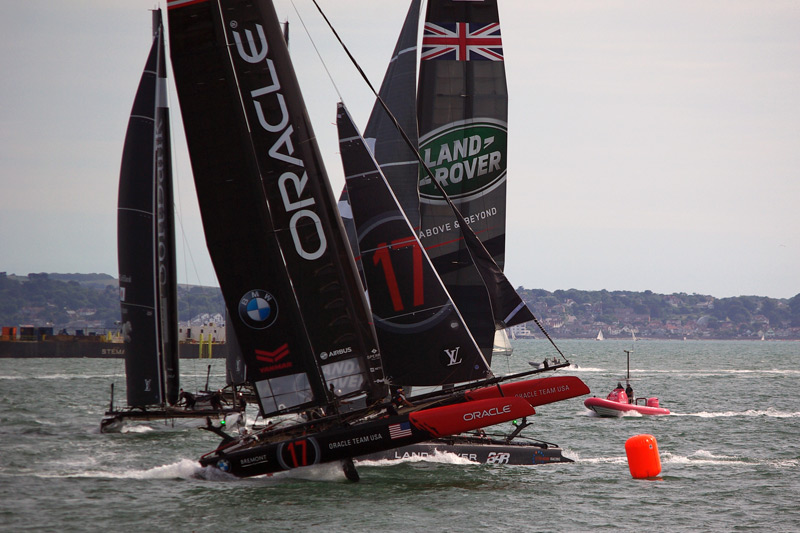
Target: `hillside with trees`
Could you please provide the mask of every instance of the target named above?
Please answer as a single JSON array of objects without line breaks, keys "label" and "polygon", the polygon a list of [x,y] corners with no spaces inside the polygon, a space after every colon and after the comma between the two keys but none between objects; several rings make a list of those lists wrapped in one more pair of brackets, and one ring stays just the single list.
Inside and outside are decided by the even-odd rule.
[{"label": "hillside with trees", "polygon": [[[552,336],[558,338],[594,338],[601,329],[606,337],[677,338],[758,339],[800,339],[800,293],[789,300],[755,296],[718,298],[708,295],[678,293],[667,295],[644,291],[583,291],[575,289],[550,291],[520,287],[516,290]],[[117,279],[105,274],[68,274],[42,273],[17,276],[0,272],[0,326],[51,326],[55,329],[114,329],[120,318]],[[186,321],[203,314],[225,314],[224,302],[219,288],[181,285],[178,291],[179,320]],[[532,323],[529,328],[536,336],[538,329]]]},{"label": "hillside with trees", "polygon": [[551,291],[519,287],[517,291],[553,336],[565,338],[595,337],[600,329],[608,337],[612,337],[693,338],[758,339],[763,338],[800,339],[800,293],[789,300],[755,296],[745,296],[718,298],[708,295],[677,293],[666,295],[651,292],[563,290]]},{"label": "hillside with trees", "polygon": [[[114,329],[120,320],[120,309],[117,279],[105,274],[60,274],[34,273],[23,276],[8,275],[0,271],[0,326],[51,326],[57,330],[87,329],[92,330]],[[186,321],[199,315],[219,313],[224,316],[224,303],[220,290],[215,287],[180,285],[178,289],[179,320]]]}]

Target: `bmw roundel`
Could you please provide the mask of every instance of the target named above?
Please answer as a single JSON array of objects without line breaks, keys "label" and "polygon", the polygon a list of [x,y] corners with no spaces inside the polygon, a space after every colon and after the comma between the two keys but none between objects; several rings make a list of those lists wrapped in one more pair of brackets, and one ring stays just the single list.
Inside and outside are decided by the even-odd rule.
[{"label": "bmw roundel", "polygon": [[275,323],[278,313],[278,307],[276,299],[267,291],[256,289],[247,292],[240,300],[238,308],[239,315],[242,321],[249,327],[255,329],[264,329],[269,327]]}]

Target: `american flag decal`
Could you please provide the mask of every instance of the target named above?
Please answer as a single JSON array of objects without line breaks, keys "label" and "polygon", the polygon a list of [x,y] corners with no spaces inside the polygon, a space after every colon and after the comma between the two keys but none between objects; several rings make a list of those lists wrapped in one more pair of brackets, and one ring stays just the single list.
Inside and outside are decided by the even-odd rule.
[{"label": "american flag decal", "polygon": [[503,56],[500,26],[497,22],[487,24],[469,23],[449,23],[435,24],[426,22],[423,34],[421,60],[443,59],[448,60],[467,61],[478,60],[503,61]]},{"label": "american flag decal", "polygon": [[412,436],[411,426],[409,422],[404,422],[402,423],[389,425],[390,438],[395,439]]}]

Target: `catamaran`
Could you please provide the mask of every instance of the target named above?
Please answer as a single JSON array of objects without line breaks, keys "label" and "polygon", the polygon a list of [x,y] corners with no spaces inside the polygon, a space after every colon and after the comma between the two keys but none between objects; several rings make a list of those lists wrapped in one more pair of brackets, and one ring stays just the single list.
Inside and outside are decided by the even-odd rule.
[{"label": "catamaran", "polygon": [[[367,280],[378,337],[391,383],[409,386],[455,386],[470,377],[436,370],[437,351],[418,351],[409,357],[418,328],[398,327],[387,315],[399,315],[405,323],[419,320],[427,300],[422,291],[436,283],[451,300],[479,350],[468,356],[481,362],[475,368],[489,366],[494,355],[511,355],[504,328],[535,319],[501,271],[505,252],[507,95],[500,28],[496,0],[469,3],[440,0],[428,1],[419,59],[418,35],[421,1],[412,1],[365,131],[366,141],[401,210],[385,207],[379,219],[375,214],[375,193],[353,197],[351,183],[363,178],[365,163],[350,172],[338,205],[344,220],[362,275],[391,276],[391,287],[421,282],[421,265],[432,264],[437,277],[419,284],[419,294],[402,302],[391,293],[377,294],[374,287],[380,280]],[[525,421],[511,433],[477,440],[470,434],[385,452],[384,459],[413,454],[427,454],[433,448],[481,459],[509,458],[508,445],[529,422]],[[561,457],[561,449],[539,441],[531,446],[513,446],[512,464],[532,464],[546,454],[548,462]],[[539,380],[540,390],[563,387],[576,397],[589,391],[578,378],[556,377]],[[384,231],[383,218],[402,225],[404,216],[410,227],[401,237]],[[552,365],[554,369],[569,365],[565,359]],[[346,170],[346,145],[343,141],[341,151]],[[377,172],[369,169],[371,180],[380,181]],[[380,245],[395,243],[390,254]],[[367,211],[358,223],[359,210]],[[417,64],[420,70],[417,90]]]},{"label": "catamaran", "polygon": [[153,41],[132,108],[123,150],[118,192],[118,243],[119,287],[125,362],[127,407],[119,408],[114,405],[113,383],[109,408],[101,421],[101,432],[117,432],[130,422],[157,422],[168,427],[184,427],[186,421],[197,426],[199,419],[242,423],[243,411],[236,402],[224,405],[224,399],[210,392],[202,397],[186,396],[191,399],[185,406],[178,406],[180,392],[176,263],[169,111],[167,106],[165,40],[161,11],[153,10]]},{"label": "catamaran", "polygon": [[[171,56],[208,248],[245,363],[248,383],[253,386],[261,415],[277,421],[260,432],[230,437],[221,432],[223,444],[201,458],[200,464],[245,477],[338,460],[349,479],[358,479],[351,458],[530,416],[535,412],[529,395],[534,384],[506,383],[491,374],[488,364],[466,363],[468,334],[441,339],[435,347],[416,346],[417,350],[433,351],[450,373],[458,372],[467,383],[417,399],[412,407],[394,408],[389,400],[389,381],[383,372],[396,370],[383,356],[367,301],[322,162],[275,11],[270,1],[171,0],[168,4]],[[447,304],[433,318],[455,319]]]}]

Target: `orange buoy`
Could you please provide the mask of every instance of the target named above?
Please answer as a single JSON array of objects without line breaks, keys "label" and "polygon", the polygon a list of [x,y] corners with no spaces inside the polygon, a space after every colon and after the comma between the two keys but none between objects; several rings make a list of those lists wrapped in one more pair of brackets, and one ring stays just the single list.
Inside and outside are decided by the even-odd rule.
[{"label": "orange buoy", "polygon": [[642,434],[631,437],[626,441],[625,446],[630,471],[633,478],[638,479],[643,479],[658,476],[661,472],[661,464],[658,449],[657,442],[654,436],[646,434]]}]

